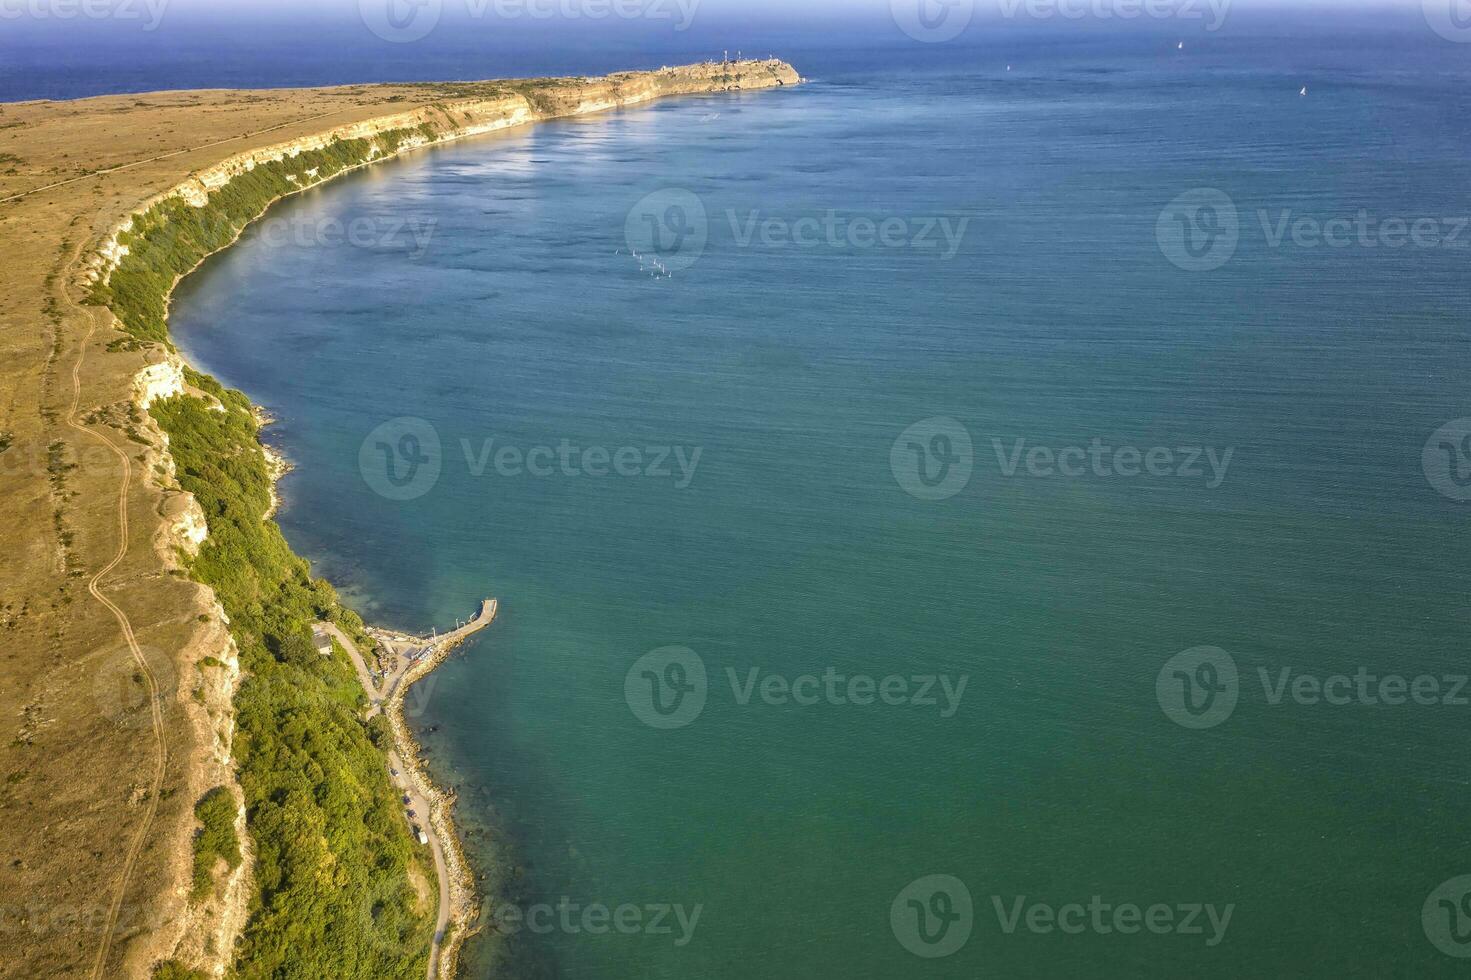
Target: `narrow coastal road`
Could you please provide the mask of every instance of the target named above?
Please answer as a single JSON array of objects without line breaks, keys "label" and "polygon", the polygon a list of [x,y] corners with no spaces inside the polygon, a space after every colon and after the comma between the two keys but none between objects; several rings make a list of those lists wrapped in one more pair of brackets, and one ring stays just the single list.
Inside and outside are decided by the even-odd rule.
[{"label": "narrow coastal road", "polygon": [[[446,649],[456,646],[475,633],[487,627],[495,620],[498,610],[498,599],[487,599],[482,604],[481,610],[477,616],[451,632],[420,644],[423,649],[433,647]],[[400,687],[413,664],[406,661],[391,675],[386,677],[382,690],[382,696],[385,703],[391,701],[400,695]]]},{"label": "narrow coastal road", "polygon": [[429,817],[431,803],[402,775],[408,771],[398,752],[389,753],[390,765],[401,774],[392,778],[396,787],[409,798],[408,808],[414,811],[428,840],[435,865],[439,888],[438,908],[427,973],[428,980],[437,980],[440,955],[450,922],[451,904],[450,880],[443,842]]},{"label": "narrow coastal road", "polygon": [[354,643],[341,629],[331,622],[326,622],[322,624],[330,635],[347,651],[364,689],[368,694],[371,705],[366,717],[371,719],[381,712],[383,704],[383,695],[375,683],[370,670]]},{"label": "narrow coastal road", "polygon": [[[388,777],[400,794],[410,799],[404,806],[416,815],[412,819],[424,833],[434,859],[434,870],[440,884],[440,908],[434,922],[434,938],[430,946],[430,969],[427,980],[437,980],[440,967],[440,952],[444,947],[444,936],[450,928],[450,881],[449,864],[444,857],[444,843],[430,818],[430,801],[407,775],[410,771],[400,754],[400,749],[394,749],[388,756]],[[372,705],[368,710],[368,718],[376,717],[390,698],[395,696],[410,666],[407,660],[390,677],[384,678],[384,687],[377,687],[360,650],[338,626],[325,621],[328,633],[343,646]],[[490,602],[482,611],[494,619],[494,603]]]},{"label": "narrow coastal road", "polygon": [[[7,461],[0,511],[19,503],[26,518],[7,533],[12,555],[52,559],[6,563],[0,583],[22,609],[17,649],[6,648],[5,713],[22,712],[22,734],[48,726],[46,753],[32,752],[30,739],[5,739],[5,768],[25,757],[27,781],[5,790],[24,806],[25,833],[11,835],[6,862],[17,893],[33,896],[54,910],[103,906],[106,916],[86,929],[33,929],[5,948],[5,962],[23,975],[110,979],[163,951],[198,960],[206,972],[228,968],[234,941],[197,947],[207,928],[228,940],[254,917],[189,906],[190,787],[202,774],[232,783],[223,745],[237,720],[228,710],[223,729],[207,723],[171,670],[183,646],[224,636],[209,588],[179,570],[163,546],[177,530],[173,505],[185,501],[168,472],[170,453],[148,421],[149,451],[129,441],[116,409],[142,413],[145,389],[160,391],[156,353],[143,356],[106,307],[78,306],[88,286],[117,272],[126,252],[115,231],[161,199],[230,211],[250,194],[248,174],[262,161],[315,146],[336,158],[331,141],[360,143],[373,162],[419,147],[671,97],[789,84],[800,79],[785,63],[704,64],[598,78],[359,85],[320,88],[128,93],[4,108],[9,129],[23,133],[26,160],[0,179],[0,219],[25,239],[8,253],[0,321],[17,326],[0,370],[0,406],[20,425],[0,435]],[[411,683],[440,659],[437,649],[416,667],[375,686],[366,662],[354,667],[367,695],[359,713],[391,716],[407,777],[432,800],[434,851],[443,897],[429,978],[450,972],[462,925],[476,911],[474,880],[446,814],[451,801],[424,773],[399,715],[405,693],[428,697],[429,687]],[[100,652],[130,691],[126,724],[115,724],[113,706],[74,688],[72,672],[90,668]],[[117,313],[136,299],[166,313],[174,284],[147,277],[144,293],[113,296]],[[62,474],[26,464],[55,446],[56,465],[80,469],[62,493]],[[165,251],[188,223],[168,220],[154,228]],[[280,949],[286,970],[311,951]],[[77,527],[53,527],[63,501]],[[205,245],[192,242],[175,249],[182,259]],[[273,173],[297,172],[282,158]],[[334,792],[345,775],[329,771]],[[52,601],[61,583],[67,603]]]}]

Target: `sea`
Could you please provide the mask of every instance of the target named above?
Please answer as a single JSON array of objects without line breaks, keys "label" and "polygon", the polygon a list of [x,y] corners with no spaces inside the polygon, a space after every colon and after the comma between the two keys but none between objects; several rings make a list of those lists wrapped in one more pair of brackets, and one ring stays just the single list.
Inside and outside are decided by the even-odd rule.
[{"label": "sea", "polygon": [[[464,962],[465,977],[700,978],[1459,976],[1471,951],[1467,647],[1471,528],[1471,48],[1426,28],[1306,20],[1289,29],[1210,33],[1195,26],[1001,33],[977,39],[761,37],[809,80],[801,87],[685,98],[417,151],[288,200],[178,289],[171,330],[186,356],[275,415],[266,437],[293,461],[279,519],[292,544],[371,621],[407,631],[447,630],[494,595],[501,618],[410,695],[409,713],[438,779],[458,792],[457,814],[492,906]],[[228,84],[364,80],[376,67],[341,50],[284,78],[271,61],[230,60]],[[572,51],[517,68],[592,74],[617,59]],[[451,52],[414,73],[461,77],[483,66]],[[176,84],[214,82],[206,64],[177,56]],[[655,68],[690,53],[670,46],[624,60]],[[60,74],[43,84],[65,95],[98,84]]]}]

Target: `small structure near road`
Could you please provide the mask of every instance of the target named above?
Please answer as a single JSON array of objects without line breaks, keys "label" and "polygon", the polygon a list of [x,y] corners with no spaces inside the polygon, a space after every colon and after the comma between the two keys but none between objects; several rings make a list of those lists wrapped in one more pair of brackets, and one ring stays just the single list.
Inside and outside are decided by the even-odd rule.
[{"label": "small structure near road", "polygon": [[477,617],[459,624],[453,631],[442,634],[435,630],[427,637],[370,627],[366,630],[379,644],[380,651],[386,657],[403,659],[406,663],[402,668],[395,663],[386,680],[392,680],[394,674],[402,674],[405,668],[419,668],[428,661],[435,661],[454,647],[489,625],[495,619],[498,603],[493,598],[483,602]]},{"label": "small structure near road", "polygon": [[324,625],[316,623],[312,628],[313,640],[315,648],[322,657],[330,657],[333,651],[333,638]]}]

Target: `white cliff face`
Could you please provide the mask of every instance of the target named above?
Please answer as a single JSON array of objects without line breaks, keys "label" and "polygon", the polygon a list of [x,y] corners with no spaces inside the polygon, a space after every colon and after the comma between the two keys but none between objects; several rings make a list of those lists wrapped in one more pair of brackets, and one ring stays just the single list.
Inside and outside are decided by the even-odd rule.
[{"label": "white cliff face", "polygon": [[197,556],[209,534],[207,518],[194,495],[177,490],[176,464],[170,452],[167,434],[157,429],[150,420],[149,427],[159,439],[159,448],[156,454],[152,454],[150,471],[166,493],[159,510],[161,520],[154,538],[155,550],[167,568],[179,567],[178,554],[182,552],[191,557]]},{"label": "white cliff face", "polygon": [[105,242],[99,251],[101,261],[109,268],[115,267],[129,254],[130,250],[127,246],[120,243],[114,238]]},{"label": "white cliff face", "polygon": [[174,545],[182,549],[191,556],[197,556],[209,533],[206,516],[193,495],[185,494],[178,498],[183,502],[178,505],[176,512],[170,515],[172,519],[166,527]]},{"label": "white cliff face", "polygon": [[[519,93],[425,105],[235,155],[195,174],[167,191],[138,205],[137,215],[171,198],[197,208],[208,206],[211,194],[259,166],[330,146],[336,140],[370,139],[366,163],[420,147],[496,131],[542,119],[604,110],[677,94],[800,82],[794,70],[779,64],[737,67],[711,64],[647,74],[629,73],[598,81],[538,87],[535,105]],[[236,724],[233,702],[242,674],[238,651],[228,632],[229,620],[216,598],[200,585],[198,602],[189,612],[190,640],[177,661],[193,671],[182,675],[176,698],[193,731],[192,743],[204,751],[190,753],[187,792],[197,799],[214,786],[226,786],[241,800],[232,755]],[[224,977],[251,909],[253,846],[241,807],[235,820],[245,858],[206,904],[189,903],[187,889],[180,888],[173,908],[184,910],[160,927],[158,947],[172,950],[171,957]],[[209,537],[207,518],[196,499],[179,489],[167,436],[148,418],[141,425],[150,443],[142,470],[161,492],[153,543],[164,568],[179,569],[185,555],[197,555]],[[442,951],[442,975],[452,975],[460,942],[473,931],[478,912],[473,873],[460,848],[452,823],[452,798],[435,792],[429,818],[447,845],[446,859],[455,914],[452,935]],[[200,397],[214,411],[226,410],[214,397],[188,387],[178,355],[159,353],[168,345],[149,345],[139,359],[149,361],[134,378],[134,401],[144,411],[160,401],[181,395]],[[91,282],[104,282],[131,250],[120,240],[136,226],[131,216],[112,227],[86,269]],[[319,169],[289,177],[294,192],[323,182]],[[408,736],[400,716],[395,725],[396,738]],[[193,822],[179,831],[179,840],[187,842]],[[283,464],[269,454],[274,478]]]},{"label": "white cliff face", "polygon": [[235,828],[241,844],[242,862],[217,882],[216,891],[202,902],[188,899],[188,889],[180,887],[181,913],[163,924],[159,932],[169,956],[216,977],[225,976],[249,915],[255,847],[245,820],[243,797],[234,776],[233,742],[237,728],[233,702],[242,676],[237,647],[226,631],[227,621],[216,602],[204,614],[209,618],[181,656],[188,667],[190,683],[179,685],[177,700],[209,755],[195,762],[188,791],[198,797],[218,786],[226,786],[235,798],[237,806]]},{"label": "white cliff face", "polygon": [[[327,131],[231,156],[139,207],[140,213],[174,196],[197,208],[207,206],[211,193],[262,164],[293,158],[304,152],[326,148],[338,140],[375,139],[388,132],[404,133],[394,154],[375,142],[367,157],[368,163],[427,145],[484,134],[548,118],[597,112],[647,102],[660,96],[801,84],[801,75],[781,61],[731,63],[709,63],[649,72],[626,73],[546,91],[555,108],[539,110],[520,94],[492,98],[457,100],[447,105],[420,106],[401,112],[340,126]],[[101,245],[91,273],[94,280],[105,281],[127,250],[116,239],[133,226],[131,217],[116,227]],[[313,170],[306,180],[291,180],[302,188],[321,182]],[[432,135],[419,129],[427,125]]]},{"label": "white cliff face", "polygon": [[185,390],[185,382],[182,362],[177,357],[171,356],[164,360],[146,367],[134,378],[135,400],[141,409],[148,410],[155,402],[183,394]]},{"label": "white cliff face", "polygon": [[180,186],[177,191],[178,196],[192,207],[201,208],[206,206],[209,201],[209,192],[203,185],[193,181]]}]

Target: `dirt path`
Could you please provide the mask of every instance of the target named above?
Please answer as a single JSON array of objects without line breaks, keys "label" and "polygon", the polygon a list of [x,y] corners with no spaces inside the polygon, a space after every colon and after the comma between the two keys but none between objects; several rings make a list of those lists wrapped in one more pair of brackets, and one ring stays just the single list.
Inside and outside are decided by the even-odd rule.
[{"label": "dirt path", "polygon": [[92,973],[93,980],[102,979],[119,913],[132,875],[156,814],[167,765],[167,752],[159,686],[156,677],[137,643],[132,625],[126,614],[102,593],[100,584],[126,557],[129,546],[128,499],[132,476],[132,460],[106,436],[76,421],[81,395],[80,373],[96,324],[91,317],[72,373],[73,401],[65,422],[69,427],[99,441],[116,454],[122,465],[122,478],[118,493],[119,544],[113,559],[88,581],[88,592],[115,617],[137,667],[145,679],[148,692],[154,748],[154,770],[143,818],[134,836],[119,874],[104,926]]},{"label": "dirt path", "polygon": [[[801,82],[793,68],[773,62],[695,65],[577,80],[499,80],[303,89],[142,93],[6,105],[7,128],[23,134],[26,160],[0,176],[0,223],[15,240],[0,264],[0,328],[8,332],[0,379],[7,457],[0,493],[9,562],[0,562],[0,592],[21,605],[22,617],[6,621],[6,681],[0,684],[0,712],[7,717],[51,714],[22,738],[0,740],[0,770],[34,775],[6,787],[13,817],[5,828],[10,891],[55,909],[108,909],[83,936],[70,929],[2,930],[7,974],[145,980],[151,963],[170,954],[213,975],[230,965],[239,923],[224,924],[219,910],[189,903],[190,793],[232,780],[228,726],[213,725],[181,694],[167,668],[226,636],[214,597],[189,577],[177,575],[153,545],[176,531],[178,487],[155,478],[140,452],[164,462],[165,444],[140,449],[110,423],[87,423],[92,413],[137,401],[139,374],[161,363],[114,331],[107,312],[77,308],[74,295],[119,255],[112,233],[141,208],[174,190],[191,200],[248,164],[248,157],[316,146],[330,137],[373,139],[382,151],[386,135],[407,127],[434,144],[673,96],[766,88]],[[443,799],[419,766],[412,737],[403,737],[398,699],[428,664],[422,663],[379,694],[378,713],[393,722],[410,779],[435,801],[429,823],[438,829],[454,907],[435,973],[447,973],[464,923],[473,926],[474,888]],[[94,657],[111,647],[113,666],[136,664],[136,694],[149,696],[152,734],[118,725],[88,687]],[[74,526],[57,527],[58,491],[51,486],[45,452],[59,439],[78,466],[66,490]],[[181,938],[178,927],[187,915],[202,925]],[[201,949],[204,934],[221,938],[218,948]]]}]

